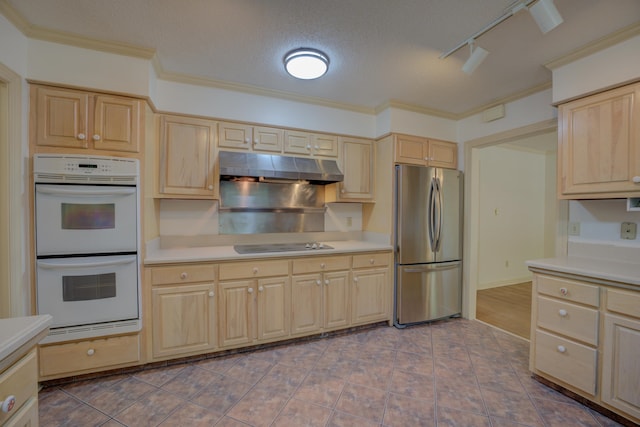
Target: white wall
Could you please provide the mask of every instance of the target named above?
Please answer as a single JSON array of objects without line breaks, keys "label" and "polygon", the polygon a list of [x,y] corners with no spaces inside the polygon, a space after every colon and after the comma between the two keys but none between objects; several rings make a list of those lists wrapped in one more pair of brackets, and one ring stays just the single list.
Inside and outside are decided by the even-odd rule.
[{"label": "white wall", "polygon": [[545,245],[546,155],[523,150],[494,146],[478,150],[479,160],[479,199],[480,223],[478,247],[478,289],[482,289],[516,283],[529,280],[530,274],[525,264],[526,260],[544,257]]},{"label": "white wall", "polygon": [[627,203],[626,199],[605,199],[603,200],[591,200],[571,201],[569,204],[569,221],[579,223],[580,229],[580,236],[569,236],[569,243],[576,243],[603,244],[609,245],[640,248],[640,233],[635,240],[627,240],[620,237],[621,222],[635,222],[640,228],[640,211],[627,211]]},{"label": "white wall", "polygon": [[4,15],[0,14],[0,62],[21,76],[25,76],[27,71],[27,55],[28,39],[7,20]]}]

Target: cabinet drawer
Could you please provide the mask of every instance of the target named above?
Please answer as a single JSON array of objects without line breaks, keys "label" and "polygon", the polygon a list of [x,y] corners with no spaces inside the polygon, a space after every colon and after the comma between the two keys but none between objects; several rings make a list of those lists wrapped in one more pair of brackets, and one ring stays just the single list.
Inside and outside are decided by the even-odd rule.
[{"label": "cabinet drawer", "polygon": [[599,314],[597,310],[541,296],[537,296],[537,326],[559,333],[589,344],[596,346],[598,342],[598,324]]},{"label": "cabinet drawer", "polygon": [[274,261],[251,261],[239,263],[221,264],[220,267],[219,276],[220,280],[224,280],[245,278],[258,277],[281,276],[289,274],[289,262],[286,260],[278,260]]},{"label": "cabinet drawer", "polygon": [[609,289],[607,291],[607,299],[606,306],[607,310],[628,315],[633,317],[640,318],[640,292],[637,292]]},{"label": "cabinet drawer", "polygon": [[595,396],[596,386],[596,363],[597,353],[596,349],[538,330],[535,335],[535,368],[565,382],[570,385]]},{"label": "cabinet drawer", "polygon": [[7,397],[11,395],[15,396],[15,403],[13,409],[7,413],[0,411],[0,425],[3,425],[12,416],[33,396],[37,396],[37,364],[36,351],[35,348],[0,375],[0,401],[4,401]]},{"label": "cabinet drawer", "polygon": [[317,257],[302,259],[297,259],[293,261],[293,274],[301,274],[313,272],[344,270],[350,269],[351,257],[349,256],[337,256],[333,257]]},{"label": "cabinet drawer", "polygon": [[151,268],[151,281],[152,285],[158,285],[182,283],[207,282],[215,280],[215,267],[212,263],[207,265],[186,265],[155,267]]},{"label": "cabinet drawer", "polygon": [[127,336],[115,337],[40,347],[39,357],[40,365],[40,376],[48,376],[113,366],[140,361],[140,351],[139,334]]},{"label": "cabinet drawer", "polygon": [[599,287],[595,285],[591,285],[570,280],[554,277],[542,275],[538,275],[536,278],[537,289],[538,293],[548,295],[553,297],[598,307],[599,305]]},{"label": "cabinet drawer", "polygon": [[389,253],[378,253],[374,254],[369,254],[353,255],[353,268],[374,267],[385,266],[389,265]]}]

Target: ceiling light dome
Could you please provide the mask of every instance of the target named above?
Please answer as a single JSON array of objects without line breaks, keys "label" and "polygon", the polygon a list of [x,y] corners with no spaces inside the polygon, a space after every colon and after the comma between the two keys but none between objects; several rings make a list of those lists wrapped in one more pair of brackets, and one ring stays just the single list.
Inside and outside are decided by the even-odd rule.
[{"label": "ceiling light dome", "polygon": [[301,48],[290,51],[284,56],[284,63],[286,71],[293,77],[306,80],[319,78],[327,72],[329,63],[329,59],[327,55],[319,50],[308,48]]}]

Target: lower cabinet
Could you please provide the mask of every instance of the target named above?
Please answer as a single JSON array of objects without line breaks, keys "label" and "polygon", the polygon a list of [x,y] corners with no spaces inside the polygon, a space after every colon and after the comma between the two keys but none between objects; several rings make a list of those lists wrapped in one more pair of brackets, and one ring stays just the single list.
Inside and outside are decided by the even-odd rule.
[{"label": "lower cabinet", "polygon": [[37,361],[36,350],[34,347],[22,357],[3,372],[0,372],[0,402],[4,403],[8,399],[13,395],[13,403],[9,405],[5,410],[0,410],[0,425],[5,426],[38,426],[37,400],[38,396],[37,377]]},{"label": "lower cabinet", "polygon": [[391,302],[389,265],[391,264],[391,253],[374,253],[372,254],[361,254],[353,256],[353,262],[351,292],[352,309],[351,314],[351,324],[356,325],[388,320],[391,316]]}]

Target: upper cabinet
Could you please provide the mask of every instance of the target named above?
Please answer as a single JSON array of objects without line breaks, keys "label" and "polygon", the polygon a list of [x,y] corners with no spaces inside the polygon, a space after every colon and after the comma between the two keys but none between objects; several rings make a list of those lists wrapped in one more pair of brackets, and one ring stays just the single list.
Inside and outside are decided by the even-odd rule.
[{"label": "upper cabinet", "polygon": [[457,169],[457,151],[458,147],[456,143],[414,136],[404,135],[395,135],[395,162],[398,163]]},{"label": "upper cabinet", "polygon": [[295,154],[325,157],[338,157],[338,138],[334,135],[285,130],[284,154]]},{"label": "upper cabinet", "polygon": [[49,147],[98,150],[135,153],[139,153],[143,134],[144,106],[139,99],[45,86],[33,85],[31,89],[32,115],[31,120],[33,144],[38,147]]},{"label": "upper cabinet", "polygon": [[559,105],[558,197],[566,199],[628,197],[640,193],[640,106],[640,84],[633,84]]},{"label": "upper cabinet", "polygon": [[284,131],[280,129],[268,127],[253,126],[240,123],[221,122],[219,125],[218,142],[218,146],[223,149],[229,148],[234,149],[273,152],[282,152]]},{"label": "upper cabinet", "polygon": [[374,177],[375,149],[374,142],[371,140],[346,137],[339,137],[340,152],[339,161],[341,169],[344,175],[344,180],[336,184],[336,189],[335,197],[335,201],[371,202],[374,198]]},{"label": "upper cabinet", "polygon": [[161,196],[177,196],[191,198],[200,198],[213,199],[218,197],[218,183],[216,137],[217,122],[209,120],[182,116],[162,115],[160,119],[160,139],[159,192]]}]

